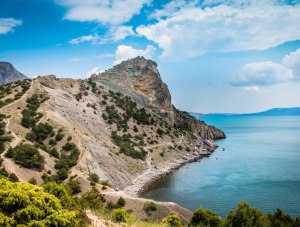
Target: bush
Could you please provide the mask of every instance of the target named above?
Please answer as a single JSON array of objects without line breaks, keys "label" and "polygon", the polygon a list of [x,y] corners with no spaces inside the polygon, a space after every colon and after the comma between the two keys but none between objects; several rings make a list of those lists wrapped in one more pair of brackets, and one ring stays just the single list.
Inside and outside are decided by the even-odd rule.
[{"label": "bush", "polygon": [[32,184],[33,185],[37,185],[37,180],[33,177],[29,179],[28,183]]},{"label": "bush", "polygon": [[70,189],[71,189],[72,195],[77,194],[81,192],[80,182],[77,180],[71,180],[71,182],[70,180],[68,184],[67,184]]},{"label": "bush", "polygon": [[190,223],[190,226],[220,226],[220,225],[222,221],[221,217],[219,217],[217,213],[205,209],[199,208],[194,213],[192,219]]},{"label": "bush", "polygon": [[145,212],[148,213],[156,211],[158,208],[156,204],[152,202],[145,202],[144,207]]},{"label": "bush", "polygon": [[99,183],[100,181],[100,179],[98,175],[94,173],[90,173],[88,179],[89,181],[95,183]]},{"label": "bush", "polygon": [[71,209],[69,208],[74,208],[76,204],[75,201],[71,195],[71,191],[69,187],[67,185],[63,184],[59,184],[55,182],[47,182],[47,183],[42,185],[45,191],[46,192],[53,195],[58,198],[61,202],[63,207],[66,208]]},{"label": "bush", "polygon": [[104,196],[95,188],[93,186],[92,190],[89,191],[83,194],[82,195],[80,201],[82,209],[86,209],[88,208],[94,210],[101,209],[99,208],[103,207],[103,203],[107,201],[106,200]]},{"label": "bush", "polygon": [[[180,218],[174,213],[172,211],[171,214],[167,217],[162,220],[162,223],[168,225],[166,226],[175,227],[183,227],[184,225]],[[214,227],[216,226],[211,226]]]},{"label": "bush", "polygon": [[55,138],[56,141],[60,141],[64,138],[64,134],[62,129],[59,129],[57,135],[56,134]]},{"label": "bush", "polygon": [[128,212],[122,209],[115,209],[114,211],[113,209],[112,216],[112,220],[115,222],[119,222],[117,223],[125,222],[126,224],[126,218],[130,215],[127,213]]},{"label": "bush", "polygon": [[12,149],[9,149],[6,154],[6,157],[14,159],[15,163],[20,165],[26,168],[42,170],[44,166],[45,161],[43,156],[40,155],[37,148],[30,144],[26,144],[22,143]]},{"label": "bush", "polygon": [[28,133],[26,136],[27,139],[33,142],[41,142],[50,136],[51,132],[53,131],[53,127],[47,123],[39,123],[38,125],[33,127],[32,130],[32,132]]},{"label": "bush", "polygon": [[125,206],[126,204],[126,202],[124,198],[122,197],[120,197],[117,202],[116,204],[118,208],[121,208]]},{"label": "bush", "polygon": [[54,196],[44,192],[43,188],[26,183],[12,183],[5,179],[0,179],[0,205],[1,209],[0,216],[0,226],[76,226],[78,222],[78,218],[76,216],[76,212],[63,209],[59,200]]}]

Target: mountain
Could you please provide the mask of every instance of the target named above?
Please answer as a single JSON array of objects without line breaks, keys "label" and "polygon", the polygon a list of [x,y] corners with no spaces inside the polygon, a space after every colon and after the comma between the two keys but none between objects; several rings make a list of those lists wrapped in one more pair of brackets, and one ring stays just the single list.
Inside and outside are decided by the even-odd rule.
[{"label": "mountain", "polygon": [[294,107],[290,108],[273,108],[266,111],[256,113],[244,114],[242,115],[251,116],[296,116],[300,115],[300,107]]},{"label": "mountain", "polygon": [[206,117],[223,116],[300,116],[300,107],[293,107],[289,108],[273,108],[262,112],[252,113],[239,114],[233,113],[211,113],[207,114],[197,113],[190,113],[190,114],[198,119]]},{"label": "mountain", "polygon": [[13,82],[20,80],[22,80],[27,79],[27,77],[14,68],[14,67],[11,63],[7,62],[0,62],[0,84],[5,84]]},{"label": "mountain", "polygon": [[[216,149],[217,145],[213,140],[226,137],[224,132],[201,121],[197,120],[186,112],[176,109],[172,104],[171,95],[166,84],[161,79],[156,63],[150,60],[139,57],[124,62],[98,75],[93,75],[90,79],[82,80],[63,78],[57,78],[51,75],[0,85],[0,175],[9,176],[22,182],[36,181],[38,185],[48,181],[69,182],[78,181],[81,192],[86,192],[94,186],[110,199],[115,201],[121,196],[131,201],[127,208],[131,209],[144,219],[151,219],[143,209],[145,201],[132,198],[145,190],[152,182],[178,168],[186,163],[198,160],[209,155]],[[191,212],[170,203],[159,203],[165,215],[173,211],[179,212],[187,221],[191,216]],[[112,188],[119,188],[121,192],[117,192]]]},{"label": "mountain", "polygon": [[98,82],[115,91],[129,96],[139,104],[145,108],[150,109],[160,116],[170,124],[178,128],[186,128],[206,139],[216,139],[225,138],[225,133],[213,127],[207,125],[203,122],[197,120],[186,112],[177,110],[172,104],[171,95],[166,84],[162,80],[158,70],[157,65],[154,61],[146,59],[143,57],[137,57],[130,60],[122,62],[122,63],[98,75],[92,75],[91,79],[96,82]]}]

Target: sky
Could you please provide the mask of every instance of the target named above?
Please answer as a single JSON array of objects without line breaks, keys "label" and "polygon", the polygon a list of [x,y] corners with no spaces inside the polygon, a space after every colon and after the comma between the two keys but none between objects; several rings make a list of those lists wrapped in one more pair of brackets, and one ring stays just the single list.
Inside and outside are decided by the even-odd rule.
[{"label": "sky", "polygon": [[271,108],[300,106],[300,0],[134,0],[0,0],[0,61],[9,61],[21,72],[30,77],[33,76],[54,74],[58,77],[86,78],[93,73],[98,73],[128,59],[139,56],[152,59],[157,62],[161,77],[168,86],[171,92],[173,104],[181,110],[203,113],[245,113],[261,111]]}]

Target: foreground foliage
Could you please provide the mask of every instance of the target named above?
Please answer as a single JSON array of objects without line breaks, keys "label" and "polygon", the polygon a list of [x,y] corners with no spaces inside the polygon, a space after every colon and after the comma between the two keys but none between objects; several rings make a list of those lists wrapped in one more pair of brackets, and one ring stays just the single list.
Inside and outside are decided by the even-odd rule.
[{"label": "foreground foliage", "polygon": [[236,210],[230,210],[228,213],[226,218],[222,220],[222,218],[218,216],[218,214],[209,210],[204,209],[200,208],[195,211],[189,226],[194,226],[217,227],[300,227],[300,217],[294,218],[287,214],[285,214],[279,209],[276,210],[274,214],[269,213],[265,215],[261,210],[252,207],[244,201],[243,201],[237,206]]},{"label": "foreground foliage", "polygon": [[70,211],[63,209],[59,199],[54,196],[44,192],[43,188],[27,183],[13,183],[5,179],[0,179],[0,226],[16,226],[20,225],[33,226],[76,226],[79,220],[75,211]]}]

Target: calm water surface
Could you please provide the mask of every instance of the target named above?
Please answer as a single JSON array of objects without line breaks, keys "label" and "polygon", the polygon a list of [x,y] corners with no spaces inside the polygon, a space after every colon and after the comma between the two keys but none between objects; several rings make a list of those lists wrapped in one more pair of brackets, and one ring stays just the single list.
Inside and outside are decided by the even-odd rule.
[{"label": "calm water surface", "polygon": [[[199,162],[188,164],[172,174],[155,183],[149,192],[145,193],[144,197],[164,201],[172,201],[192,210],[200,207],[212,209],[224,217],[229,209],[233,209],[241,200],[245,200],[251,205],[259,208],[266,212],[272,212],[278,207],[294,216],[300,215],[300,117],[213,117],[204,119],[207,123],[215,126],[225,131],[227,135],[226,139],[217,141],[220,147],[208,158],[203,159]],[[221,150],[225,147],[225,151]]]}]

